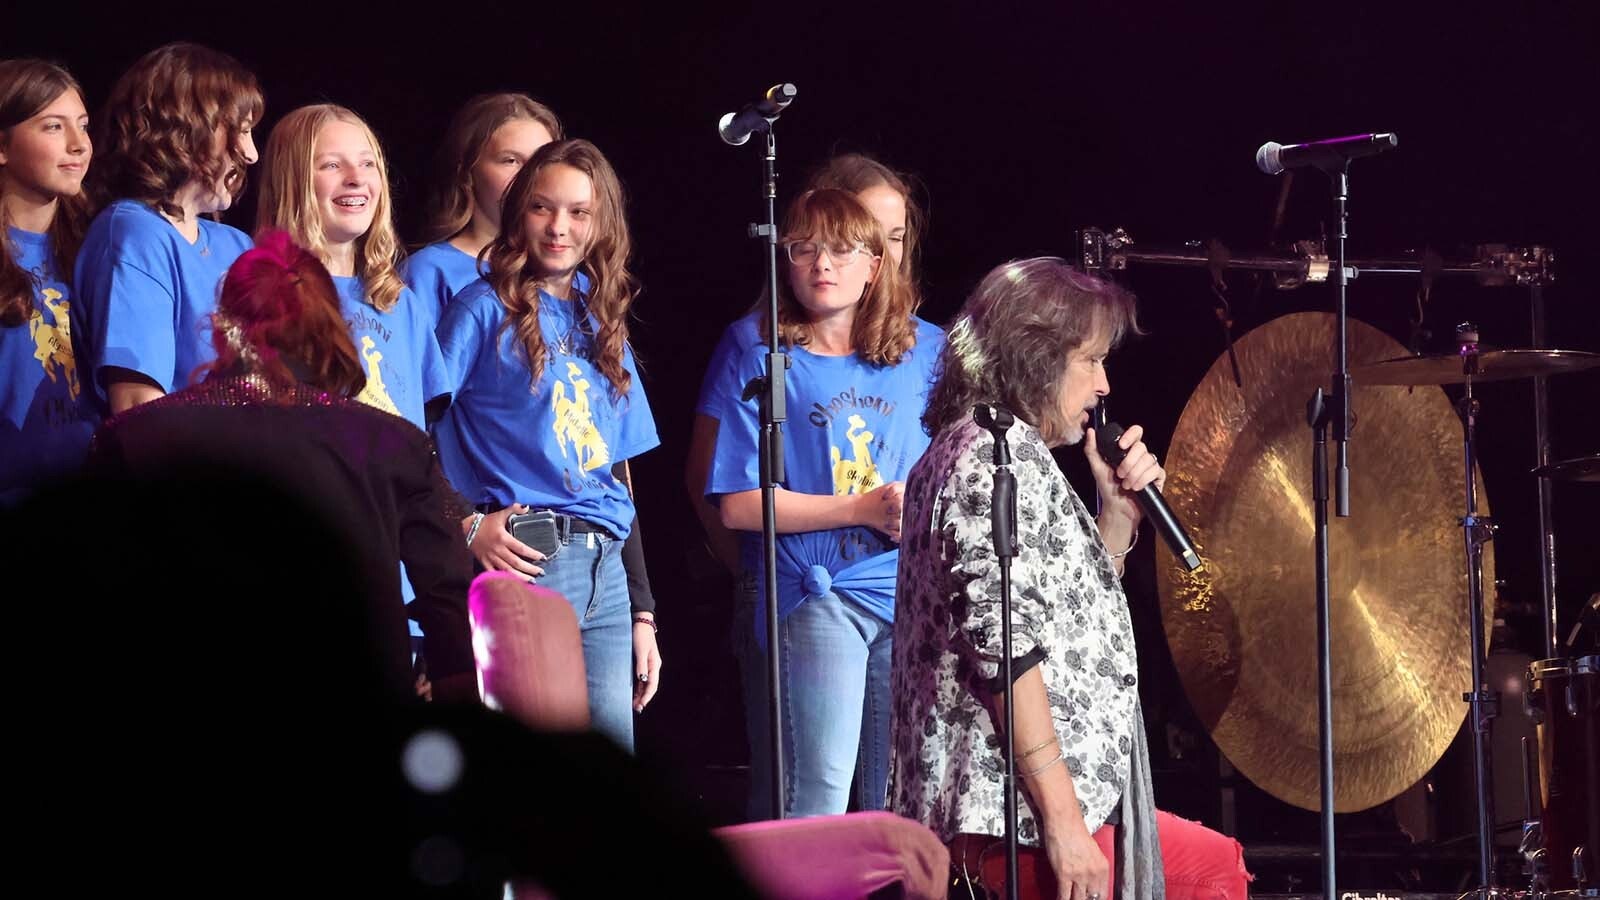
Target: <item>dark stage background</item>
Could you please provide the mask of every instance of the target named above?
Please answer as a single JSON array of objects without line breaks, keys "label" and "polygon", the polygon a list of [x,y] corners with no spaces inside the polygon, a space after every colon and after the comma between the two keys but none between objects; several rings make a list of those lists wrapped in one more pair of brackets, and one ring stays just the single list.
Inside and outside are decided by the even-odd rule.
[{"label": "dark stage background", "polygon": [[[661,604],[664,692],[640,722],[640,751],[675,768],[717,822],[738,816],[745,754],[728,626],[729,581],[707,554],[682,485],[682,465],[700,373],[720,329],[750,304],[762,280],[761,253],[743,232],[759,208],[755,144],[729,149],[713,133],[716,119],[776,81],[794,81],[800,96],[778,127],[785,200],[806,172],[836,150],[863,150],[921,176],[931,217],[925,257],[926,318],[944,324],[982,273],[1010,257],[1073,253],[1073,228],[1119,225],[1149,243],[1221,237],[1237,251],[1264,247],[1279,181],[1255,171],[1252,153],[1266,139],[1290,143],[1366,131],[1397,131],[1400,148],[1353,169],[1352,257],[1433,247],[1449,255],[1478,242],[1541,243],[1558,249],[1558,283],[1547,293],[1550,339],[1562,349],[1598,351],[1594,81],[1597,28],[1586,3],[1293,4],[934,3],[902,8],[850,2],[716,8],[700,4],[456,5],[448,9],[375,5],[56,8],[0,29],[4,55],[41,55],[65,62],[85,84],[92,112],[126,64],[162,41],[190,38],[231,52],[259,74],[268,102],[258,144],[286,110],[328,99],[363,113],[385,141],[405,237],[415,239],[433,146],[457,104],[481,90],[524,89],[554,106],[572,135],[591,138],[612,158],[627,185],[643,293],[634,336],[664,443],[635,464],[651,570]],[[1185,401],[1222,346],[1203,272],[1131,272],[1150,334],[1112,359],[1113,400],[1120,420],[1145,423],[1162,452]],[[1148,539],[1134,556],[1130,590],[1146,673],[1146,698],[1165,806],[1220,825],[1215,753],[1186,703],[1163,642]],[[1481,451],[1489,498],[1503,528],[1494,543],[1503,600],[1526,605],[1539,597],[1530,383],[1486,386]],[[1426,312],[1434,351],[1445,350],[1455,322],[1473,317],[1493,345],[1524,346],[1530,337],[1527,292],[1440,280]],[[1564,621],[1600,582],[1600,490],[1566,483],[1554,491]],[[1551,380],[1553,459],[1600,451],[1600,372]],[[1238,834],[1249,843],[1315,843],[1316,818],[1238,784]],[[1352,285],[1352,314],[1404,340],[1417,286],[1406,278],[1373,278]],[[1230,276],[1239,333],[1288,311],[1333,308],[1328,286],[1279,293]],[[1297,174],[1282,238],[1317,237],[1332,212],[1324,178]],[[1537,620],[1511,614],[1521,649],[1542,657]],[[1382,433],[1358,431],[1354,465],[1381,456]],[[1442,836],[1468,831],[1464,804],[1440,818]],[[1382,815],[1358,814],[1341,826],[1349,833],[1384,829]],[[1086,469],[1076,449],[1061,456],[1070,474],[1085,486]],[[249,230],[254,190],[227,220]],[[1471,789],[1457,777],[1442,793]]]}]

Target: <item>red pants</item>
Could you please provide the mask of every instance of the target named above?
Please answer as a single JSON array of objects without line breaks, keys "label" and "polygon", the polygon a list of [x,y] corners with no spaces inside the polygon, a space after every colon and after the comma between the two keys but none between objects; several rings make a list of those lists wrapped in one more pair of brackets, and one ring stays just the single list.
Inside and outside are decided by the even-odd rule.
[{"label": "red pants", "polygon": [[[1168,900],[1244,900],[1248,894],[1247,883],[1253,879],[1244,867],[1241,847],[1237,841],[1199,824],[1162,811],[1157,811],[1157,825]],[[1108,898],[1116,897],[1114,844],[1116,833],[1114,826],[1104,826],[1094,834],[1094,839],[1112,865]]]}]

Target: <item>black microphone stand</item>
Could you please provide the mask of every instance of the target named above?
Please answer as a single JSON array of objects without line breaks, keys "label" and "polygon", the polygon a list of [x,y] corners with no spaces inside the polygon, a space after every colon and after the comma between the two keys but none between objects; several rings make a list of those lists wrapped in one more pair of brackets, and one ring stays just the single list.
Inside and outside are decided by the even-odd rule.
[{"label": "black microphone stand", "polygon": [[1313,480],[1318,676],[1318,712],[1323,883],[1325,900],[1335,900],[1334,786],[1333,782],[1330,611],[1328,488],[1328,472],[1327,435],[1329,422],[1333,415],[1326,392],[1320,386],[1307,404],[1307,421],[1313,432],[1312,476]]},{"label": "black microphone stand", "polygon": [[1012,599],[1010,579],[1011,562],[1016,553],[1015,535],[1017,515],[1015,485],[1006,433],[1014,421],[1013,414],[998,405],[979,404],[974,410],[974,421],[994,436],[993,458],[995,467],[991,508],[993,547],[1000,571],[1002,623],[1002,651],[1001,672],[1005,713],[1005,741],[1011,745],[1005,752],[1005,796],[1006,894],[1008,900],[1018,900],[1018,788],[1015,771],[1015,719],[1012,665]]},{"label": "black microphone stand", "polygon": [[763,552],[767,646],[767,661],[772,820],[783,819],[785,812],[783,800],[785,780],[782,737],[778,610],[775,491],[785,479],[781,424],[787,419],[785,376],[790,360],[780,347],[777,297],[776,156],[773,126],[776,118],[768,118],[762,131],[765,136],[762,179],[766,218],[763,223],[749,225],[749,237],[766,240],[768,352],[766,374],[751,380],[742,392],[743,400],[759,399],[759,460],[763,518]]},{"label": "black microphone stand", "polygon": [[1335,358],[1330,406],[1329,397],[1320,387],[1308,403],[1307,418],[1313,433],[1313,494],[1315,509],[1315,541],[1320,780],[1323,886],[1325,900],[1336,900],[1336,861],[1331,673],[1331,596],[1328,518],[1327,426],[1331,423],[1336,447],[1335,504],[1338,517],[1350,516],[1348,446],[1352,420],[1351,379],[1348,369],[1347,318],[1347,290],[1350,272],[1346,264],[1346,241],[1348,234],[1349,159],[1324,169],[1331,179],[1336,208],[1336,325]]}]

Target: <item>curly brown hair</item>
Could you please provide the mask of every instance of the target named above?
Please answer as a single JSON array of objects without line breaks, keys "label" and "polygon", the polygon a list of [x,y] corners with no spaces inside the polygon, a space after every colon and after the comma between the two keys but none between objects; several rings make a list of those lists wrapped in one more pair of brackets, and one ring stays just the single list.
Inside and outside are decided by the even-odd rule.
[{"label": "curly brown hair", "polygon": [[[191,182],[211,184],[224,180],[233,197],[243,192],[249,161],[237,147],[240,135],[252,129],[262,116],[264,101],[255,75],[228,55],[197,44],[179,42],[168,44],[146,54],[122,75],[107,98],[96,143],[99,151],[94,182],[102,201],[131,198],[151,205],[180,221],[184,213],[174,200],[178,191]],[[217,150],[220,134],[222,151]]]},{"label": "curly brown hair", "polygon": [[509,315],[502,328],[512,328],[525,349],[531,377],[530,385],[538,384],[548,355],[539,322],[540,288],[544,275],[530,252],[523,222],[533,201],[536,180],[543,169],[556,165],[570,166],[585,174],[591,181],[594,201],[591,235],[581,268],[590,280],[590,291],[585,304],[598,329],[589,351],[592,363],[610,380],[612,398],[624,397],[631,386],[631,376],[623,365],[624,351],[629,335],[628,316],[640,286],[626,266],[632,247],[625,215],[623,187],[613,168],[596,146],[586,140],[565,140],[547,144],[534,154],[508,186],[503,202],[502,233],[485,248],[489,282]]},{"label": "curly brown hair", "polygon": [[931,435],[969,418],[976,403],[997,403],[1038,428],[1048,444],[1054,444],[1069,428],[1059,420],[1056,398],[1069,355],[1097,335],[1107,335],[1113,348],[1129,333],[1140,333],[1133,296],[1118,286],[1077,271],[1057,257],[1042,257],[1008,262],[990,271],[971,293],[952,324],[922,420],[926,432]]},{"label": "curly brown hair", "polygon": [[[856,310],[852,326],[851,343],[856,354],[877,366],[895,366],[916,342],[916,327],[913,316],[919,302],[906,277],[893,265],[880,265],[876,277],[870,282]],[[875,258],[887,256],[886,237],[880,225],[853,194],[836,188],[804,192],[790,204],[781,233],[783,242],[812,239],[830,243],[863,244]],[[778,283],[779,338],[784,344],[806,346],[810,344],[812,326],[808,315],[794,295],[788,278],[779,276]],[[764,340],[769,330],[763,317],[760,327]]]},{"label": "curly brown hair", "polygon": [[[37,115],[69,89],[82,97],[82,91],[75,79],[65,69],[52,63],[32,59],[0,60],[0,133],[4,133]],[[77,252],[81,245],[89,218],[87,198],[81,193],[70,197],[59,197],[48,233],[59,279],[70,284]],[[18,266],[12,253],[0,251],[0,326],[16,328],[32,316],[36,282],[32,274]],[[0,177],[0,209],[3,205],[4,179]]]}]

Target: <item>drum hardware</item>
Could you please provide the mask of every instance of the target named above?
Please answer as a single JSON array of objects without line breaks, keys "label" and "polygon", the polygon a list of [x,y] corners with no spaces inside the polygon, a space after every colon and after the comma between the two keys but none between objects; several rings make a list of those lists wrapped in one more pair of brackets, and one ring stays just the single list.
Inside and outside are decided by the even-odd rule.
[{"label": "drum hardware", "polygon": [[1563,481],[1586,482],[1600,482],[1600,453],[1566,460],[1541,466],[1532,470],[1532,474],[1542,478]]},{"label": "drum hardware", "polygon": [[1537,660],[1529,666],[1527,704],[1538,729],[1538,841],[1530,859],[1534,889],[1555,896],[1600,896],[1600,871],[1595,862],[1600,843],[1600,655]]},{"label": "drum hardware", "polygon": [[[1314,810],[1316,769],[1296,720],[1311,721],[1304,659],[1285,659],[1283,646],[1306,646],[1309,637],[1283,625],[1303,616],[1278,614],[1296,594],[1291,585],[1280,600],[1257,603],[1247,593],[1265,583],[1278,587],[1300,567],[1265,550],[1295,530],[1289,521],[1304,518],[1306,497],[1288,489],[1297,483],[1292,454],[1277,444],[1300,379],[1314,378],[1325,335],[1297,335],[1300,329],[1332,328],[1326,315],[1298,314],[1275,319],[1245,336],[1237,346],[1239,359],[1268,386],[1238,386],[1224,357],[1218,358],[1185,409],[1171,443],[1168,496],[1186,521],[1198,523],[1195,537],[1211,573],[1190,575],[1162,567],[1163,620],[1187,694],[1220,747],[1240,771],[1278,798]],[[1461,694],[1471,718],[1481,854],[1493,855],[1493,807],[1489,740],[1499,705],[1498,691],[1485,681],[1486,617],[1484,586],[1492,560],[1483,550],[1494,534],[1476,471],[1476,435],[1480,409],[1474,383],[1558,374],[1600,366],[1600,355],[1570,352],[1485,349],[1470,323],[1459,328],[1457,353],[1434,357],[1384,356],[1385,337],[1352,322],[1352,371],[1366,419],[1382,421],[1396,473],[1409,461],[1406,478],[1375,474],[1385,485],[1356,485],[1363,507],[1375,503],[1365,492],[1378,492],[1402,541],[1375,541],[1416,554],[1431,549],[1441,530],[1419,531],[1403,511],[1439,506],[1430,500],[1402,499],[1398,493],[1437,480],[1415,463],[1445,459],[1446,450],[1420,451],[1402,437],[1424,433],[1439,441],[1446,430],[1420,411],[1451,408],[1443,393],[1381,390],[1380,386],[1462,384],[1464,393],[1452,411],[1461,461],[1451,490],[1466,499],[1454,556],[1456,576],[1437,579],[1456,598],[1465,572],[1468,621],[1438,631],[1455,647],[1463,630],[1470,646],[1462,672],[1409,660],[1408,671],[1451,672],[1440,682],[1471,679],[1474,689]],[[1351,718],[1346,710],[1390,689],[1370,665],[1355,673],[1367,696],[1338,691],[1335,736],[1356,738],[1339,746],[1341,765],[1337,808],[1344,812],[1376,805],[1416,781],[1437,759],[1461,718],[1445,713],[1444,743],[1428,750],[1420,768],[1371,791],[1383,773],[1364,768],[1352,746],[1375,746],[1359,729],[1384,715],[1379,706]],[[1565,878],[1553,873],[1546,816],[1526,815],[1520,847],[1542,879],[1536,885],[1586,885],[1600,873],[1590,843],[1560,851]],[[1359,581],[1359,575],[1384,570],[1390,560],[1377,548],[1356,544],[1339,554],[1361,558],[1358,583],[1338,608],[1361,607],[1367,626],[1384,633],[1395,596]],[[1392,743],[1421,734],[1420,728],[1389,726],[1386,758],[1420,755]],[[1343,665],[1354,659],[1350,618],[1334,622]],[[1427,655],[1407,633],[1392,649],[1415,658]],[[1406,616],[1397,633],[1438,619],[1436,608],[1427,615]],[[1532,810],[1533,768],[1524,763],[1524,805]],[[1252,497],[1268,483],[1281,493],[1274,499]],[[1282,691],[1260,685],[1269,668]],[[1272,652],[1274,666],[1263,666],[1255,654]],[[1562,476],[1583,471],[1576,466],[1551,471]],[[1421,711],[1428,697],[1405,700]],[[1242,634],[1241,621],[1265,634]],[[1358,788],[1368,794],[1351,803]]]},{"label": "drum hardware", "polygon": [[[1272,273],[1275,287],[1286,289],[1327,281],[1332,270],[1323,241],[1295,241],[1291,251],[1273,250],[1234,254],[1218,242],[1187,241],[1178,246],[1138,244],[1125,229],[1088,227],[1077,230],[1078,259],[1084,270],[1095,274],[1124,271],[1130,264],[1189,267],[1214,267],[1214,260],[1223,256],[1226,269]],[[1346,276],[1395,275],[1419,276],[1423,297],[1438,277],[1470,277],[1484,287],[1517,286],[1528,290],[1531,319],[1531,350],[1547,350],[1543,290],[1555,281],[1556,252],[1548,246],[1483,243],[1472,246],[1470,253],[1446,259],[1428,249],[1397,257],[1345,260]],[[1545,656],[1558,655],[1556,564],[1551,492],[1548,478],[1537,481],[1541,585]],[[1533,378],[1536,467],[1549,464],[1548,394],[1543,374]],[[1411,350],[1419,349],[1421,334],[1414,332]]]}]

